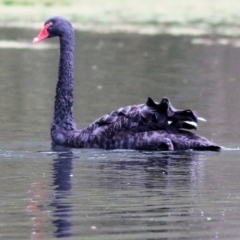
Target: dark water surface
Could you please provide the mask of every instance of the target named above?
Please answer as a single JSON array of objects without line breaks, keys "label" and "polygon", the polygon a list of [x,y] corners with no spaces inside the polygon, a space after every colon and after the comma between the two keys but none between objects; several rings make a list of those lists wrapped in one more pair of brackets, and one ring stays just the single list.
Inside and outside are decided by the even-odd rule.
[{"label": "dark water surface", "polygon": [[196,109],[209,122],[200,124],[198,133],[228,148],[220,153],[183,152],[167,153],[127,151],[79,150],[53,152],[50,145],[49,130],[52,115],[54,94],[57,75],[58,56],[57,41],[53,39],[35,49],[30,41],[38,32],[34,30],[12,29],[1,29],[0,42],[0,117],[1,121],[0,130],[0,239],[54,239],[58,237],[69,237],[69,239],[231,239],[240,239],[240,150],[239,110],[240,94],[240,48],[233,44],[221,43],[217,37],[205,37],[205,44],[199,44],[193,36],[147,36],[131,34],[109,34],[77,33],[76,46],[75,117],[79,127],[83,127],[105,113],[125,105],[144,102],[149,95],[157,101],[165,96],[169,97],[175,107]]}]

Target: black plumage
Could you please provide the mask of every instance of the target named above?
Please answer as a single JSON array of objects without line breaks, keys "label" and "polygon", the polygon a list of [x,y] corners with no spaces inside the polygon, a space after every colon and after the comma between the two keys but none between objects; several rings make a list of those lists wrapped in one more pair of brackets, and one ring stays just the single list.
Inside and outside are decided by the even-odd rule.
[{"label": "black plumage", "polygon": [[197,113],[188,109],[184,110],[175,109],[167,98],[163,98],[159,104],[148,97],[146,104],[127,106],[111,112],[98,119],[87,127],[80,130],[77,129],[73,117],[73,94],[74,48],[74,31],[70,22],[62,17],[52,17],[46,21],[42,30],[33,42],[38,42],[47,38],[58,36],[60,39],[60,52],[59,67],[54,109],[54,115],[51,127],[51,136],[53,144],[79,148],[128,149],[153,150],[184,150],[188,149],[205,150],[220,150],[221,148],[217,145],[204,138],[193,133],[182,129],[197,129]]}]

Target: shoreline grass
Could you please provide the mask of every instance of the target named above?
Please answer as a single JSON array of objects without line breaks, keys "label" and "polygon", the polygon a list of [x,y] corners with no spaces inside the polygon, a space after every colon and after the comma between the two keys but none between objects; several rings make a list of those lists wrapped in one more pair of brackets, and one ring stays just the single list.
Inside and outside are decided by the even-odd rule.
[{"label": "shoreline grass", "polygon": [[138,0],[85,0],[78,1],[62,0],[57,1],[41,0],[37,1],[31,0],[2,0],[0,3],[0,25],[7,27],[18,27],[39,28],[47,18],[53,15],[62,15],[71,20],[77,29],[86,31],[107,32],[132,32],[148,34],[166,33],[200,35],[212,33],[227,35],[240,35],[240,4],[234,0],[223,0],[213,1],[203,0],[199,1],[187,0],[178,1],[172,0],[167,1],[159,0],[140,1]]}]

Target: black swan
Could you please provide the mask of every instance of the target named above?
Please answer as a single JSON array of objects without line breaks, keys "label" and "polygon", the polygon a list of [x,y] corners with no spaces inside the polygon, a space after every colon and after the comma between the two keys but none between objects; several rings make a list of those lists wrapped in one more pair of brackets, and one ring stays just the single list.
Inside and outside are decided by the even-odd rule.
[{"label": "black swan", "polygon": [[46,21],[43,28],[33,42],[36,43],[47,38],[58,36],[60,39],[60,53],[58,77],[55,100],[54,115],[51,127],[51,136],[53,144],[71,147],[82,148],[126,149],[159,150],[181,150],[190,149],[219,151],[221,147],[205,138],[181,129],[197,129],[197,113],[190,110],[181,110],[175,109],[167,98],[163,98],[160,103],[156,103],[149,97],[146,104],[142,104],[121,108],[106,115],[98,119],[87,127],[81,130],[77,130],[72,111],[73,105],[73,79],[74,57],[74,31],[70,22],[66,19],[62,17],[52,17]]}]

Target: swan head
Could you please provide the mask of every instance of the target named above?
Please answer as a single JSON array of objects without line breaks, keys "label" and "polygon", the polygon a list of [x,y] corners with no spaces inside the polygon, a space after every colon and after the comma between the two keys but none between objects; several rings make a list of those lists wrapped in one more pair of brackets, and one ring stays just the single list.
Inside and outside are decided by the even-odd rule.
[{"label": "swan head", "polygon": [[73,31],[73,28],[70,22],[70,21],[63,17],[57,16],[53,17],[52,17],[46,20],[42,29],[39,33],[38,36],[33,39],[33,43],[37,43],[47,38],[50,38],[58,36],[60,37],[64,34],[65,34],[69,31]]}]

